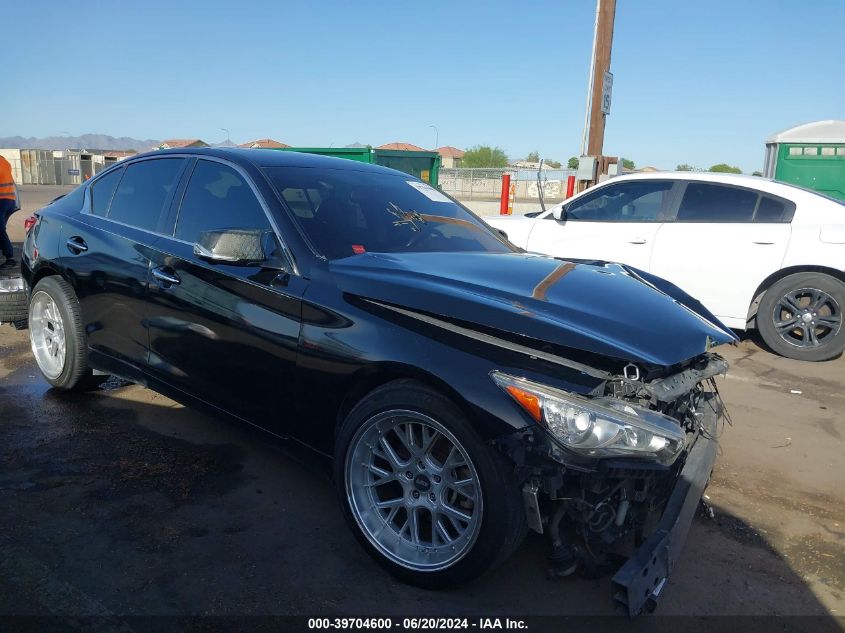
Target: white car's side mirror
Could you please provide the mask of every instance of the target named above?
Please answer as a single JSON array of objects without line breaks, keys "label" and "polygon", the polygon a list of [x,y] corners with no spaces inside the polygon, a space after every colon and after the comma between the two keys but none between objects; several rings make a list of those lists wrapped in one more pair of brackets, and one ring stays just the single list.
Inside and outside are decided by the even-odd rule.
[{"label": "white car's side mirror", "polygon": [[552,212],[554,219],[559,221],[565,219],[564,209],[563,205],[558,205],[560,206],[555,206],[552,210]]}]

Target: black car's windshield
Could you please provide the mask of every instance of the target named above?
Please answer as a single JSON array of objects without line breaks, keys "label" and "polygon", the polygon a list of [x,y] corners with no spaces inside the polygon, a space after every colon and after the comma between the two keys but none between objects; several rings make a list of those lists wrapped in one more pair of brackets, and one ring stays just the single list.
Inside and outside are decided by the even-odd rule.
[{"label": "black car's windshield", "polygon": [[270,167],[265,172],[294,215],[295,219],[316,249],[328,259],[338,259],[367,252],[393,253],[408,252],[512,252],[514,247],[470,213],[431,186],[407,176],[341,169]]}]

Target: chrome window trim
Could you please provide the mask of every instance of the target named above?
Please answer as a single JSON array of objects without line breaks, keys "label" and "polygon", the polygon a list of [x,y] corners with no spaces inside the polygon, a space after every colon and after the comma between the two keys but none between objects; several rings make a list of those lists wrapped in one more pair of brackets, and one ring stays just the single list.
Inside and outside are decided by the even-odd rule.
[{"label": "chrome window trim", "polygon": [[[114,224],[159,237],[168,237],[167,235],[132,225],[106,217],[101,216],[85,211],[79,215],[85,215],[97,218],[100,220],[107,221]],[[126,237],[125,235],[120,237]]]},{"label": "chrome window trim", "polygon": [[[92,217],[102,221],[107,221],[113,224],[129,228],[150,235],[157,237],[168,237],[165,235],[144,229],[121,222],[87,212],[82,212],[80,215]],[[105,232],[111,235],[125,239],[130,239],[125,234],[121,234],[106,230],[105,228],[97,227],[93,225],[86,219],[85,223],[89,226]],[[150,247],[155,242],[150,242]]]}]

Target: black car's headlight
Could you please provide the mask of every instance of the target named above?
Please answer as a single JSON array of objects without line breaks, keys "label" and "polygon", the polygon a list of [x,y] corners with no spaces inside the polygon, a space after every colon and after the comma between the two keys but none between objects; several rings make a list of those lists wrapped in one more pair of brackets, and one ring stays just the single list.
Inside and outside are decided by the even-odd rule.
[{"label": "black car's headlight", "polygon": [[654,411],[609,398],[591,399],[565,392],[558,389],[499,372],[494,370],[491,374],[493,381],[519,404],[534,420],[545,427],[557,441],[572,451],[593,457],[623,456],[649,458],[664,464],[671,464],[685,446],[686,434],[673,418]]}]

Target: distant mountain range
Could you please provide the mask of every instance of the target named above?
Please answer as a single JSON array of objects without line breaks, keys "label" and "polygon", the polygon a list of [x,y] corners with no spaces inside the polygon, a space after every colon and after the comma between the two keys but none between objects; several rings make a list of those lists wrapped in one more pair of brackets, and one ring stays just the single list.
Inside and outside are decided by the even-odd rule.
[{"label": "distant mountain range", "polygon": [[161,141],[151,139],[143,140],[127,137],[116,137],[100,134],[85,134],[80,136],[54,136],[41,138],[16,136],[0,138],[0,148],[43,149],[63,150],[68,149],[131,150],[138,151],[147,151],[161,144]]}]

